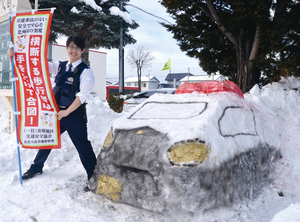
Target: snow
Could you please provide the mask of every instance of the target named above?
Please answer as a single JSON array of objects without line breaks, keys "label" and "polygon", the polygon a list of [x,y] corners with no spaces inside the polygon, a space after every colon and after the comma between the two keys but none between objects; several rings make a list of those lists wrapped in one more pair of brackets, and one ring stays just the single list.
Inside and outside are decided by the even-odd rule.
[{"label": "snow", "polygon": [[112,15],[114,15],[122,17],[127,23],[132,24],[133,22],[130,15],[126,12],[121,11],[118,7],[114,6],[110,8],[110,11]]},{"label": "snow", "polygon": [[[133,22],[130,15],[126,12],[121,11],[118,7],[114,6],[113,6],[109,9],[111,14],[114,15],[122,17],[127,23],[132,24]],[[102,8],[96,4],[94,0],[80,0],[90,6],[96,10],[100,12],[102,11]],[[81,13],[76,9],[78,8],[74,7],[70,10],[74,13]],[[99,3],[102,4],[108,1],[109,0],[103,0]]]},{"label": "snow", "polygon": [[74,13],[80,13],[75,6],[70,10]]},{"label": "snow", "polygon": [[283,222],[281,221],[288,222],[293,222],[300,221],[300,214],[299,216],[300,208],[300,203],[295,203],[297,204],[291,204],[289,207],[282,211],[276,214],[272,220],[270,221],[273,222]]},{"label": "snow", "polygon": [[[6,134],[7,118],[7,111],[4,104],[0,99],[0,175],[1,181],[0,198],[0,221],[12,222],[19,221],[70,221],[74,222],[129,221],[170,221],[170,215],[155,214],[123,204],[114,203],[106,198],[90,192],[84,192],[83,187],[87,184],[86,175],[78,157],[78,155],[67,134],[62,134],[62,149],[53,150],[45,164],[44,173],[20,184],[19,178],[17,146],[15,134]],[[262,116],[256,123],[260,140],[267,141],[280,148],[282,157],[276,164],[274,175],[274,180],[257,199],[242,202],[229,208],[222,208],[194,216],[194,221],[240,222],[238,221],[253,222],[267,221],[276,222],[293,222],[300,221],[300,163],[299,138],[300,126],[300,78],[290,77],[282,79],[279,83],[270,84],[260,89],[255,85],[245,97],[244,101],[228,93],[220,94],[222,99],[214,102],[216,107],[221,106],[229,101],[238,104],[243,103]],[[88,124],[89,136],[97,156],[112,123],[121,125],[121,116],[133,114],[118,114],[113,111],[97,97],[91,97],[88,102]],[[22,172],[26,171],[30,165],[37,151],[20,148]],[[182,95],[171,96],[170,100],[176,99],[183,102],[188,101],[192,96],[197,102],[197,97],[203,97],[203,95],[194,94],[187,96]],[[192,122],[189,126],[181,125],[188,130],[180,135],[173,135],[187,139],[193,134],[192,130],[195,126]],[[214,147],[222,147],[222,139],[215,137],[212,132],[208,139]],[[253,132],[253,125],[243,124],[242,120],[237,127]],[[247,146],[251,146],[256,141],[246,140],[240,142]],[[236,130],[234,124],[227,130],[233,134]],[[168,130],[172,133],[176,133],[170,128],[161,126],[162,130]],[[173,218],[172,221],[185,221],[185,218]],[[177,113],[169,106],[169,112]],[[185,115],[195,115],[191,112]],[[209,120],[212,124],[217,121]],[[182,113],[178,115],[183,119]],[[225,125],[229,120],[224,120]],[[157,123],[154,117],[153,123]],[[231,143],[233,147],[238,146]]]},{"label": "snow", "polygon": [[83,2],[95,9],[100,12],[101,10],[102,12],[102,8],[96,4],[94,0],[80,0]]},{"label": "snow", "polygon": [[[93,8],[99,12],[102,12],[102,8],[96,4],[94,0],[81,0],[81,2],[83,2],[87,5],[88,5]],[[71,11],[74,13],[80,13],[80,10],[79,12],[75,6],[73,7],[72,7]]]},{"label": "snow", "polygon": [[[127,129],[132,128],[143,127],[147,121],[148,126],[162,133],[167,134],[170,139],[170,147],[177,142],[191,140],[195,138],[199,138],[209,144],[211,148],[210,158],[203,164],[203,167],[214,168],[218,166],[224,161],[232,158],[237,153],[249,150],[250,148],[257,147],[261,141],[267,142],[270,146],[279,147],[280,141],[280,132],[278,123],[269,121],[269,118],[259,118],[261,115],[255,115],[255,123],[252,112],[257,113],[261,112],[250,103],[235,94],[225,92],[223,93],[214,93],[209,95],[193,93],[189,94],[165,95],[167,94],[155,94],[148,99],[146,104],[141,111],[133,114],[128,114],[129,118],[122,118],[114,124],[114,128],[121,129],[125,126]],[[243,109],[227,109],[219,123],[219,118],[227,106],[232,106],[236,107],[243,106]],[[250,136],[246,137],[232,137],[238,133],[250,134]],[[223,152],[224,146],[223,144],[230,148],[230,152]],[[220,136],[218,124],[220,124],[221,133],[231,137],[226,137]],[[264,135],[265,127],[268,127],[269,133]],[[264,108],[270,112],[269,107]],[[196,109],[199,113],[194,113]],[[244,142],[247,138],[247,143]],[[258,136],[251,136],[257,134]],[[138,106],[135,110],[139,109]]]}]

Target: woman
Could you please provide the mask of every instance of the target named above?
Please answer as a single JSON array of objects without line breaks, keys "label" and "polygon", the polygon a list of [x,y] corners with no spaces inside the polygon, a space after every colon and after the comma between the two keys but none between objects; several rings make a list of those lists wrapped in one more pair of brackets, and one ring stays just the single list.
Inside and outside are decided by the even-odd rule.
[{"label": "woman", "polygon": [[[69,61],[63,62],[57,62],[49,63],[49,71],[55,76],[55,82],[56,84],[53,90],[56,101],[60,111],[57,113],[58,119],[60,122],[60,128],[61,134],[66,131],[67,131],[71,139],[79,154],[80,159],[87,173],[88,180],[92,177],[96,162],[96,157],[90,142],[88,139],[85,112],[82,111],[85,109],[85,102],[89,96],[93,87],[95,80],[92,70],[86,64],[82,62],[81,57],[85,49],[85,42],[83,38],[79,36],[70,36],[67,40],[66,45],[66,49],[69,56]],[[22,179],[25,180],[29,179],[43,172],[43,167],[46,160],[52,149],[40,149],[38,152],[30,168],[22,175]],[[10,48],[7,53],[9,57],[14,55],[14,51]]]}]

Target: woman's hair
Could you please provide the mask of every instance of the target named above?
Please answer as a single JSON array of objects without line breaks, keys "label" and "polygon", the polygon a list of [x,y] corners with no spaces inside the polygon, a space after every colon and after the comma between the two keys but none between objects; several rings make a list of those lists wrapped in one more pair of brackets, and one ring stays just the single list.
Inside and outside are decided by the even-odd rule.
[{"label": "woman's hair", "polygon": [[71,36],[67,39],[66,46],[68,47],[71,42],[72,42],[77,46],[81,48],[82,51],[85,47],[85,41],[81,36],[77,35],[73,35]]}]

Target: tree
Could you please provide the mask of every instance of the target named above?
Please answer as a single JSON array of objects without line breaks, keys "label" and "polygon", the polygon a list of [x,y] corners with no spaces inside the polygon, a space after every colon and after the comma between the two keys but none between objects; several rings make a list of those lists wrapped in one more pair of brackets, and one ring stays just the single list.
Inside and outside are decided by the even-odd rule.
[{"label": "tree", "polygon": [[[269,48],[269,52],[264,60],[263,58],[257,59],[257,62],[262,69],[264,74],[267,78],[268,81],[276,81],[280,80],[281,76],[285,76],[290,75],[300,76],[299,63],[300,65],[300,36],[299,38],[300,28],[299,24],[300,6],[299,1],[292,1],[292,3],[289,1],[278,1],[275,12],[274,21],[272,41],[272,47]],[[265,41],[266,36],[261,36],[262,42]],[[279,33],[284,33],[283,35],[279,35]]]},{"label": "tree", "polygon": [[[85,40],[87,49],[92,48],[97,48],[102,47],[110,49],[113,48],[118,48],[120,44],[120,28],[123,27],[123,37],[124,45],[136,43],[136,40],[128,33],[130,29],[134,29],[138,27],[138,24],[134,21],[125,21],[124,18],[113,13],[112,9],[116,10],[120,3],[120,0],[110,0],[106,1],[96,0],[93,6],[86,4],[85,1],[79,0],[39,0],[38,9],[55,7],[56,9],[54,13],[51,26],[50,41],[54,42],[59,36],[64,35],[68,36],[77,34],[82,36]],[[88,63],[89,50],[85,50],[82,56],[84,62]],[[35,0],[30,0],[32,6],[34,6]],[[125,6],[129,0],[123,0]],[[127,12],[124,6],[122,14]]]},{"label": "tree", "polygon": [[140,92],[141,90],[141,79],[142,71],[143,69],[151,66],[150,62],[156,58],[151,55],[152,52],[148,49],[142,46],[136,46],[136,47],[129,49],[127,54],[126,61],[127,62],[129,63],[132,68],[136,68],[137,70],[138,82],[138,86]]},{"label": "tree", "polygon": [[[272,70],[269,64],[278,70],[280,64],[277,60],[280,58],[282,66],[289,66],[286,59],[283,54],[278,57],[278,53],[292,45],[291,42],[295,42],[288,34],[292,27],[299,26],[299,18],[297,1],[293,0],[226,0],[188,0],[184,1],[174,0],[161,0],[161,4],[167,8],[167,12],[170,13],[177,23],[173,25],[163,24],[168,30],[172,32],[175,39],[179,41],[179,45],[182,51],[186,51],[188,56],[200,59],[200,66],[209,73],[217,71],[224,75],[229,76],[232,80],[236,82],[243,92],[248,91],[254,84],[258,83],[262,72],[266,71],[267,69]],[[294,51],[298,46],[292,47]],[[269,73],[270,78],[273,73]]]}]

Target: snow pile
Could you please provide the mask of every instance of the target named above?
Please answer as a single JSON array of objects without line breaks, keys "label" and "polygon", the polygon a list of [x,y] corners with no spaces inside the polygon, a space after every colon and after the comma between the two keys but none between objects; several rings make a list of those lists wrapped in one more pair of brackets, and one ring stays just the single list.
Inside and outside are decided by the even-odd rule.
[{"label": "snow pile", "polygon": [[300,203],[296,203],[298,204],[291,204],[289,207],[282,211],[276,214],[272,220],[270,221],[273,222],[299,222],[300,220],[300,213],[299,215],[300,209]]},{"label": "snow pile", "polygon": [[[44,167],[44,173],[20,185],[19,178],[16,139],[15,135],[6,134],[7,117],[6,108],[0,99],[0,177],[2,182],[0,193],[0,221],[12,222],[19,221],[70,221],[74,222],[129,221],[169,221],[171,217],[161,214],[154,214],[122,204],[118,204],[91,192],[86,193],[82,190],[86,183],[86,176],[76,151],[67,134],[62,135],[62,149],[52,151]],[[274,180],[263,192],[259,197],[254,200],[237,204],[229,208],[221,208],[217,210],[207,211],[198,215],[191,216],[194,221],[241,222],[271,222],[299,221],[300,185],[300,152],[299,148],[300,140],[299,134],[300,130],[300,90],[300,78],[288,77],[277,83],[270,84],[260,89],[256,85],[245,97],[245,101],[255,112],[260,113],[262,119],[257,123],[257,127],[263,129],[264,135],[258,135],[264,139],[279,145],[282,157],[276,164],[274,175]],[[112,111],[96,97],[92,97],[88,104],[88,124],[89,136],[97,156],[98,155],[104,140],[113,122],[117,123],[118,118],[124,114],[117,114]],[[21,149],[21,163],[23,172],[29,167],[37,151]],[[230,96],[222,95],[225,101],[235,99]],[[254,142],[246,139],[243,144],[249,145]],[[185,218],[173,218],[173,221],[185,221]],[[209,140],[213,141],[214,134],[211,133]],[[217,138],[215,144],[223,142]],[[248,129],[248,124],[243,127]],[[186,131],[184,135],[190,135]]]}]

